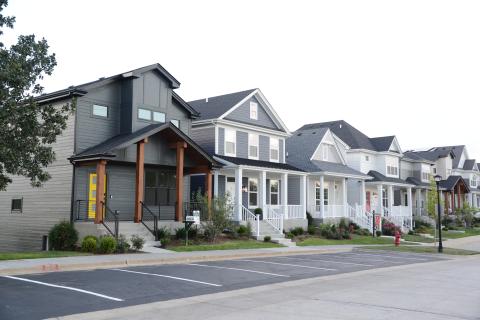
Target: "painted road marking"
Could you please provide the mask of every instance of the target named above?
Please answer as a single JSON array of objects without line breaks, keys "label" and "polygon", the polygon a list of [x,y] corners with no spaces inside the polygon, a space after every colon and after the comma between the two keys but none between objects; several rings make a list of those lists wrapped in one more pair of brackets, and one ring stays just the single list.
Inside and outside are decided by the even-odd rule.
[{"label": "painted road marking", "polygon": [[296,267],[312,269],[323,270],[332,271],[336,271],[337,269],[326,268],[318,267],[307,266],[303,265],[290,264],[280,263],[267,261],[255,260],[237,259],[235,260],[230,260],[232,261],[236,261],[251,262],[268,264],[279,265]]},{"label": "painted road marking", "polygon": [[239,271],[254,273],[262,274],[267,275],[275,276],[280,277],[291,277],[287,275],[276,274],[274,273],[264,272],[253,270],[237,268],[226,267],[218,266],[207,265],[197,264],[188,264],[191,266],[196,266],[212,268],[223,269]]},{"label": "painted road marking", "polygon": [[380,257],[378,258],[382,257],[398,259],[419,260],[422,261],[428,261],[428,259],[423,258],[405,257],[401,256],[403,257],[388,255],[378,254],[360,253],[344,253],[342,254],[353,255],[369,256]]},{"label": "painted road marking", "polygon": [[289,257],[284,257],[280,256],[275,258],[290,259],[295,260],[310,261],[314,261],[331,263],[346,264],[351,265],[364,266],[369,267],[373,267],[374,265],[365,264],[349,262],[345,262],[332,260],[316,259],[301,258]]},{"label": "painted road marking", "polygon": [[17,280],[42,285],[50,287],[58,288],[87,294],[99,297],[106,299],[115,301],[120,302],[124,301],[125,300],[121,299],[101,294],[89,291],[76,288],[58,285],[42,282],[29,279],[16,277],[12,276],[2,276],[10,279]]},{"label": "painted road marking", "polygon": [[177,277],[159,274],[142,272],[128,270],[122,269],[109,269],[111,270],[124,272],[151,276],[167,278],[172,279],[189,282],[202,284],[216,287],[220,287],[223,285],[216,284],[190,279]]}]

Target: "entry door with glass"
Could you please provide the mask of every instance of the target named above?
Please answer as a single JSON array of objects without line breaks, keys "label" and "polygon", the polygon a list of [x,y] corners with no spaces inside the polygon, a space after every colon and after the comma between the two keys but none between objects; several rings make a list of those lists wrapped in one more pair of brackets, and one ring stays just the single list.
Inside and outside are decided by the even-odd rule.
[{"label": "entry door with glass", "polygon": [[[89,179],[88,200],[88,218],[90,219],[94,219],[95,217],[96,212],[97,182],[97,174],[95,173],[90,173],[89,175]],[[104,186],[103,195],[106,196],[105,195],[107,191],[107,180],[105,175],[105,182]],[[105,202],[105,198],[103,199]]]},{"label": "entry door with glass", "polygon": [[235,203],[235,178],[227,177],[226,189],[225,191],[232,203]]}]

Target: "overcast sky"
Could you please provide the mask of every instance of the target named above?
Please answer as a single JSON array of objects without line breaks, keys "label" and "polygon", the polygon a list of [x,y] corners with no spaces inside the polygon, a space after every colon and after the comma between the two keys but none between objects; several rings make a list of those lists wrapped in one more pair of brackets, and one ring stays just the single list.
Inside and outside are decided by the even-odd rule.
[{"label": "overcast sky", "polygon": [[371,137],[396,134],[403,150],[441,145],[466,144],[471,157],[480,160],[480,18],[480,1],[298,1],[197,1],[97,1],[10,0],[6,13],[18,17],[14,31],[6,33],[6,39],[11,41],[16,35],[33,33],[46,38],[57,57],[58,65],[53,75],[44,82],[47,92],[90,81],[158,62],[182,83],[178,92],[186,101],[259,87],[292,132],[305,123],[344,119]]}]

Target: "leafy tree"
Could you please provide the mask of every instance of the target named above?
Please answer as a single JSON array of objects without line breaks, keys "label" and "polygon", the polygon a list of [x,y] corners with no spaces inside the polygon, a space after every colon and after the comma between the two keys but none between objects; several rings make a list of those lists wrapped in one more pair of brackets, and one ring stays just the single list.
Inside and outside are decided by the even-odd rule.
[{"label": "leafy tree", "polygon": [[436,220],[437,216],[437,209],[438,201],[437,188],[435,180],[432,177],[430,180],[430,188],[427,193],[427,210],[428,214],[432,219]]},{"label": "leafy tree", "polygon": [[70,113],[75,108],[75,102],[68,103],[60,107],[44,104],[38,104],[34,98],[44,92],[40,82],[46,75],[51,75],[56,63],[55,54],[49,54],[47,41],[43,38],[37,41],[34,35],[20,35],[16,43],[7,48],[2,41],[4,28],[13,28],[15,17],[5,16],[1,13],[8,4],[8,0],[0,0],[0,142],[0,190],[5,190],[8,184],[12,182],[10,176],[17,175],[28,177],[34,187],[40,186],[51,177],[44,169],[55,160],[55,154],[51,146],[66,127],[66,122]]}]

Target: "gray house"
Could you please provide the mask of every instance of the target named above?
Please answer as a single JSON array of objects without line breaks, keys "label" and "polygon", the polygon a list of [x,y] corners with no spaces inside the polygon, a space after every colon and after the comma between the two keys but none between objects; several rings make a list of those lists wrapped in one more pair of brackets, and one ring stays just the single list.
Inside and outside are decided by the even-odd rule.
[{"label": "gray house", "polygon": [[120,234],[126,225],[135,223],[137,228],[142,226],[139,222],[151,221],[155,215],[159,221],[183,221],[184,202],[189,200],[190,174],[201,173],[207,176],[205,192],[211,197],[211,171],[217,163],[212,157],[190,138],[192,120],[198,118],[199,113],[173,91],[181,84],[159,64],[155,64],[63,90],[40,96],[38,102],[61,106],[75,98],[78,106],[68,120],[68,126],[53,146],[56,153],[56,161],[47,168],[52,177],[42,188],[32,188],[24,177],[14,177],[13,182],[5,192],[0,192],[0,250],[37,250],[42,248],[42,238],[55,223],[64,220],[75,221],[77,228],[87,233],[113,231],[112,221],[120,221]]},{"label": "gray house", "polygon": [[214,195],[228,195],[234,204],[234,220],[242,222],[255,220],[254,209],[261,208],[263,212],[263,217],[279,234],[284,230],[283,223],[286,223],[285,229],[297,225],[306,226],[306,205],[305,200],[306,172],[286,163],[285,141],[291,134],[276,112],[258,88],[189,102],[192,107],[199,111],[200,116],[193,121],[191,134],[193,139],[218,161],[223,167],[214,171]]}]

